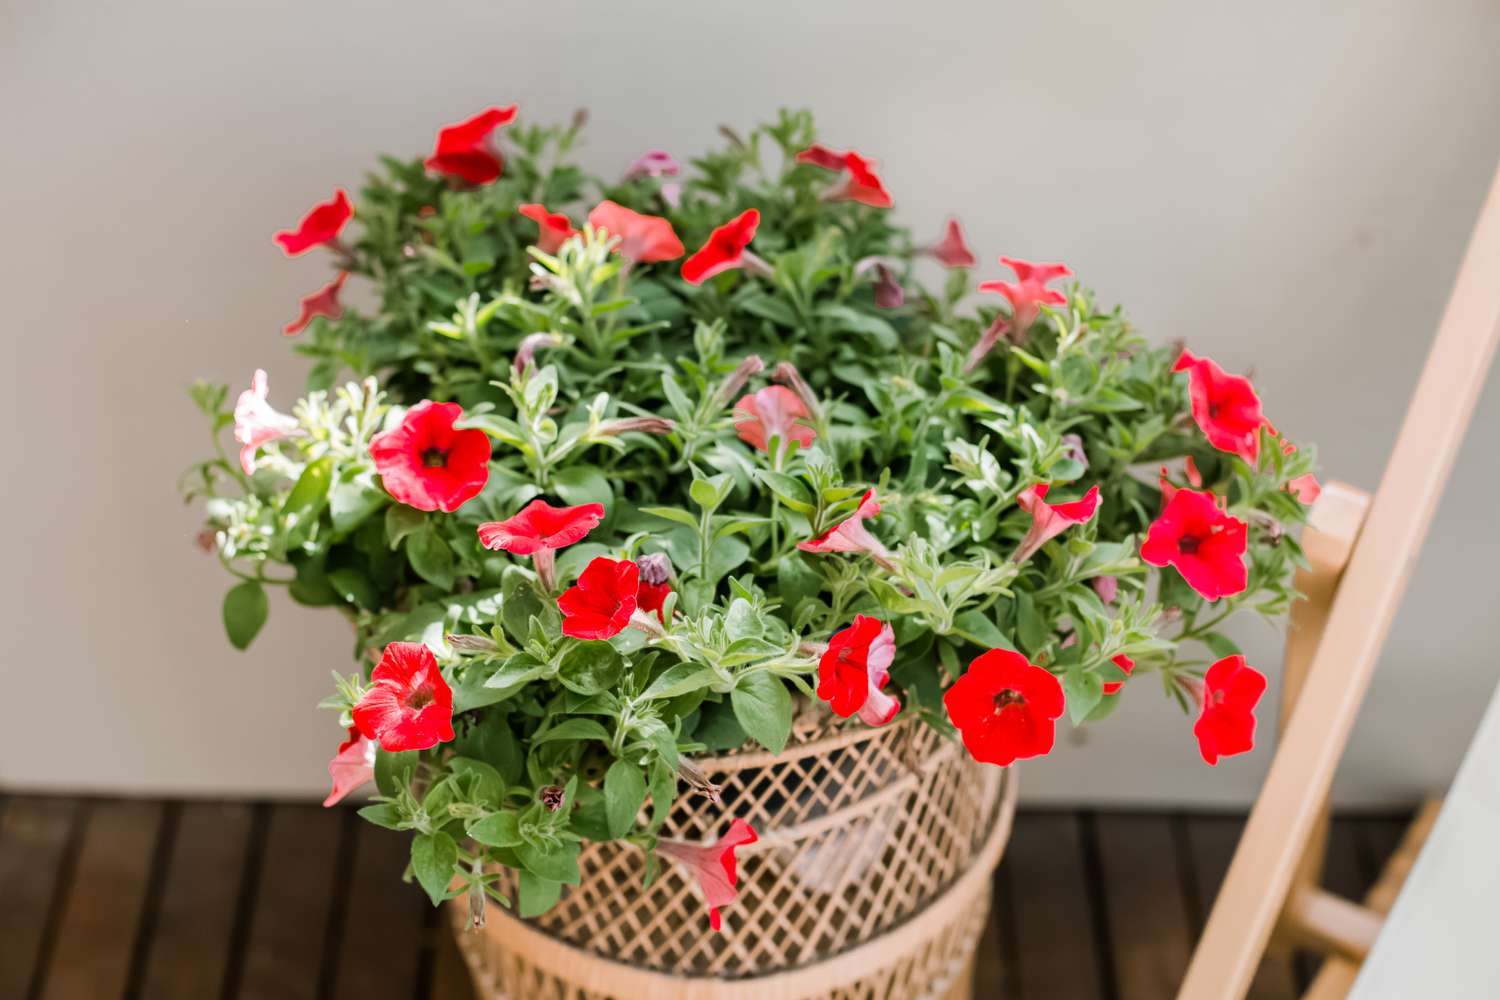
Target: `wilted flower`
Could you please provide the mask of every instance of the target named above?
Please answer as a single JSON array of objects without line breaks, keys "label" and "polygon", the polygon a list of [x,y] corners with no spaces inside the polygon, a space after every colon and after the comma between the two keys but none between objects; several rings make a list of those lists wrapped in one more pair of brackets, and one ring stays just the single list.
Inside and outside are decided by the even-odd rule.
[{"label": "wilted flower", "polygon": [[520,342],[513,363],[514,370],[518,373],[524,372],[527,365],[533,362],[534,356],[537,350],[544,347],[556,347],[562,344],[562,338],[559,334],[552,332],[537,332],[526,335]]},{"label": "wilted flower", "polygon": [[332,281],[316,291],[302,298],[298,317],[283,327],[283,334],[289,337],[304,330],[314,317],[321,316],[331,320],[339,318],[344,310],[337,298],[348,276],[348,272],[341,270]]}]

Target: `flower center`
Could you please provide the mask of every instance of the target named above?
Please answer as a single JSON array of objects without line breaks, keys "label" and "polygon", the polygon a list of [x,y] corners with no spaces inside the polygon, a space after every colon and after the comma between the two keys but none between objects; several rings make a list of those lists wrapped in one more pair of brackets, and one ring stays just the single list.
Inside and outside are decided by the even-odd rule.
[{"label": "flower center", "polygon": [[1012,706],[1022,706],[1026,703],[1024,697],[1018,692],[1012,689],[1005,689],[994,695],[994,709],[997,714]]},{"label": "flower center", "polygon": [[411,693],[406,702],[407,707],[414,711],[418,712],[435,701],[433,689],[428,684],[417,688]]},{"label": "flower center", "polygon": [[444,450],[436,447],[429,447],[422,452],[421,459],[424,466],[429,467],[445,467],[448,453]]},{"label": "flower center", "polygon": [[1189,555],[1196,553],[1200,547],[1203,540],[1195,536],[1185,535],[1179,541],[1179,549],[1181,553]]}]

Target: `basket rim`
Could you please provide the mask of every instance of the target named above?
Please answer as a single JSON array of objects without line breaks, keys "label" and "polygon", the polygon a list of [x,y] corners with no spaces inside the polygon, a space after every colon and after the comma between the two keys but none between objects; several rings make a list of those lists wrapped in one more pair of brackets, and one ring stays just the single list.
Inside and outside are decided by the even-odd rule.
[{"label": "basket rim", "polygon": [[[639,967],[586,951],[546,933],[507,912],[499,911],[482,936],[503,939],[506,947],[521,951],[532,965],[572,986],[606,995],[668,997],[674,1000],[792,1000],[836,988],[886,970],[958,918],[976,894],[988,891],[990,879],[1008,844],[1016,806],[1018,782],[1014,768],[1004,768],[991,831],[969,867],[923,908],[908,919],[847,950],[812,963],[762,976],[733,979],[710,976],[688,976]],[[456,902],[450,904],[453,928],[460,950],[473,976],[498,997],[498,986],[471,934],[464,931],[468,913]]]}]

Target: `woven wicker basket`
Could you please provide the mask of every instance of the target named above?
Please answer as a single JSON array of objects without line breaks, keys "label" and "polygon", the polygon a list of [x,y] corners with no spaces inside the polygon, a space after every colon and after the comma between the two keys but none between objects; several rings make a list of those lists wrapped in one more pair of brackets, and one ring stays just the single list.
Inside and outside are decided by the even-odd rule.
[{"label": "woven wicker basket", "polygon": [[[1015,800],[1014,774],[974,762],[927,726],[906,719],[879,729],[845,726],[827,718],[799,721],[788,746],[778,755],[746,750],[696,762],[722,789],[722,805],[694,795],[680,799],[662,832],[665,837],[711,840],[727,827],[727,817],[745,817],[761,835],[757,843],[739,848],[739,899],[723,911],[723,933],[709,932],[703,901],[685,873],[665,858],[661,878],[642,889],[643,857],[638,848],[616,842],[587,844],[579,859],[583,880],[543,917],[526,922],[494,907],[485,930],[457,935],[481,996],[499,1000],[892,1000],[969,997],[974,949],[988,913],[991,873],[1008,838]],[[467,910],[454,906],[455,928],[462,926]]]}]

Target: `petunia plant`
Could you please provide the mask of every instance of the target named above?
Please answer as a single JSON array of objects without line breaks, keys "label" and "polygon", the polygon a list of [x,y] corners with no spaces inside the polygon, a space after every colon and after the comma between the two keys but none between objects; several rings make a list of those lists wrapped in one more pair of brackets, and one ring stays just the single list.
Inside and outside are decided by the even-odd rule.
[{"label": "petunia plant", "polygon": [[[577,878],[580,843],[618,838],[646,852],[648,874],[665,858],[698,879],[715,925],[735,894],[735,847],[756,840],[744,817],[726,814],[711,846],[658,839],[678,795],[718,797],[691,758],[751,744],[782,752],[798,716],[828,726],[931,725],[998,767],[1049,753],[1057,726],[1099,722],[1150,675],[1195,718],[1181,732],[1209,763],[1250,749],[1263,680],[1220,629],[1237,610],[1283,614],[1300,552],[1292,532],[1318,493],[1311,457],[1273,429],[1250,382],[1180,348],[1150,345],[1117,308],[1102,307],[1065,265],[1000,257],[1001,269],[981,269],[957,219],[933,220],[918,239],[893,220],[894,199],[872,157],[819,144],[808,114],[789,113],[688,164],[650,148],[613,178],[590,177],[568,161],[583,126],[531,127],[511,105],[442,128],[428,157],[386,160],[353,199],[342,188],[275,239],[287,256],[321,252],[335,270],[284,329],[313,364],[307,394],[290,405],[258,370],[232,408],[227,386],[195,386],[216,450],[184,478],[186,496],[206,503],[205,545],[235,578],[221,610],[231,642],[244,649],[267,620],[267,589],[341,612],[354,626],[357,670],[335,679],[330,804],[373,781],[366,820],[413,833],[411,871],[435,902],[467,893],[478,916],[486,897],[537,915]],[[347,282],[373,291],[370,310],[340,302]]]}]

